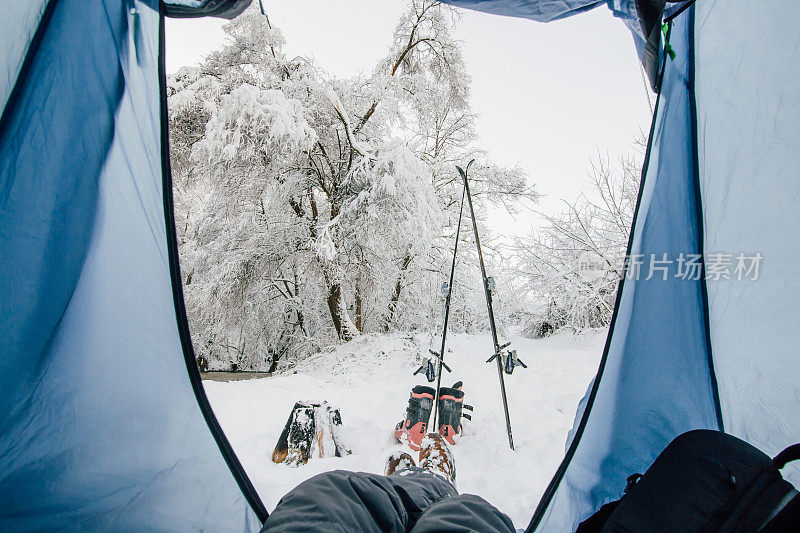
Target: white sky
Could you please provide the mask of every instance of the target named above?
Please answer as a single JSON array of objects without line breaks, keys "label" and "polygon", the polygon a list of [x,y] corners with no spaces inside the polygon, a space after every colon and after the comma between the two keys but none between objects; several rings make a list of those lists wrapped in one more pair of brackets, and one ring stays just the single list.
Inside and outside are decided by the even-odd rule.
[{"label": "white sky", "polygon": [[[603,6],[586,14],[547,24],[463,10],[456,35],[463,41],[468,75],[472,76],[472,106],[480,116],[477,128],[483,144],[497,163],[522,166],[539,192],[545,195],[537,209],[551,214],[563,210],[562,198],[573,200],[584,186],[590,159],[600,152],[613,156],[629,149],[635,132],[649,129],[650,113],[633,41],[627,28]],[[263,2],[272,23],[285,34],[287,55],[313,56],[324,69],[339,77],[372,70],[375,63],[387,50],[396,21],[405,4],[404,0],[271,0]],[[219,46],[225,37],[221,29],[225,21],[214,19],[167,19],[167,72],[200,62],[202,55]],[[499,209],[492,213],[491,227],[500,234],[523,233],[538,222],[534,214],[524,211],[515,219]]]}]

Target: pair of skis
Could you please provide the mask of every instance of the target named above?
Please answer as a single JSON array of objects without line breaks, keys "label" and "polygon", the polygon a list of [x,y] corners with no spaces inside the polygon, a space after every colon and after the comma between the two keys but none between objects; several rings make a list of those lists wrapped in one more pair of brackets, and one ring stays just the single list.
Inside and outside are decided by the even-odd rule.
[{"label": "pair of skis", "polygon": [[[492,278],[487,277],[478,231],[474,209],[468,181],[468,173],[470,166],[474,163],[474,159],[468,163],[466,170],[457,166],[456,168],[463,180],[464,184],[455,241],[452,265],[446,295],[443,332],[440,352],[430,351],[437,359],[438,367],[436,373],[437,377],[436,396],[434,404],[434,420],[436,420],[441,380],[442,367],[450,370],[444,363],[447,330],[457,252],[464,205],[464,198],[466,197],[470,211],[483,282],[488,311],[490,325],[494,346],[494,354],[487,362],[496,360],[505,418],[508,439],[510,448],[514,451],[514,446],[506,391],[504,381],[503,371],[505,366],[508,374],[509,362],[511,371],[516,363],[525,367],[524,363],[518,360],[515,352],[509,352],[507,356],[502,352],[511,343],[500,344],[498,338],[492,303],[492,293],[494,282]],[[432,365],[429,359],[427,375],[430,382]]]}]

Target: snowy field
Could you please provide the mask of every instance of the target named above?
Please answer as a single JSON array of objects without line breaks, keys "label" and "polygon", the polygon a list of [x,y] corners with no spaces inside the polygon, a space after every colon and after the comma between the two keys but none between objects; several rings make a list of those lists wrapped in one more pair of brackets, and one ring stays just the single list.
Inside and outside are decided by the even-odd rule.
[{"label": "snowy field", "polygon": [[[382,473],[386,458],[393,450],[405,448],[394,440],[393,427],[402,417],[412,385],[428,384],[423,375],[411,375],[420,364],[419,357],[440,342],[428,336],[368,335],[306,360],[290,374],[237,382],[204,382],[210,401],[230,441],[269,511],[273,509],[282,496],[300,482],[318,473],[336,469]],[[600,332],[576,336],[562,333],[542,340],[511,337],[512,345],[529,368],[517,368],[511,376],[505,374],[516,453],[508,448],[496,366],[484,362],[492,352],[490,335],[454,335],[448,338],[447,363],[454,371],[443,375],[442,386],[464,381],[465,402],[474,406],[473,422],[464,420],[464,435],[453,448],[457,473],[456,485],[460,493],[479,494],[511,517],[517,529],[526,527],[539,500],[563,456],[566,437],[573,423],[575,410],[597,368],[606,334]],[[340,409],[347,443],[353,454],[344,458],[316,459],[299,468],[271,463],[271,454],[295,401],[327,400]]]}]

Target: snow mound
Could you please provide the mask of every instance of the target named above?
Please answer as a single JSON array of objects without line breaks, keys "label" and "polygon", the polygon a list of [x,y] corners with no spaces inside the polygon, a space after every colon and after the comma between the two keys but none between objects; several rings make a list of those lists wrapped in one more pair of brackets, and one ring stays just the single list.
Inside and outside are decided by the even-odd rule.
[{"label": "snow mound", "polygon": [[[416,459],[419,455],[395,441],[392,431],[404,412],[412,386],[427,383],[423,375],[412,375],[430,348],[438,349],[439,339],[427,336],[367,335],[315,355],[294,367],[290,373],[261,379],[229,382],[204,382],[208,396],[226,434],[268,509],[272,511],[282,496],[299,483],[319,473],[337,469],[382,473],[388,456],[401,449]],[[604,332],[594,332],[578,336],[563,333],[536,340],[519,337],[509,339],[529,368],[518,368],[512,376],[505,375],[516,452],[509,450],[495,365],[484,363],[493,351],[490,335],[448,335],[447,363],[454,371],[442,377],[443,387],[462,379],[466,402],[475,408],[472,422],[464,420],[463,437],[451,448],[458,473],[458,491],[480,495],[511,517],[518,529],[527,526],[538,501],[563,457],[565,443],[579,402],[596,371],[602,351]],[[315,459],[297,469],[271,462],[272,451],[295,401],[325,401],[340,409],[345,444],[354,454],[340,458]]]},{"label": "snow mound", "polygon": [[287,374],[312,374],[330,383],[340,384],[351,384],[363,382],[364,376],[375,376],[390,378],[398,372],[405,373],[410,369],[412,373],[427,355],[430,339],[429,335],[369,334],[359,336],[347,343],[325,349],[304,359],[282,373]]}]

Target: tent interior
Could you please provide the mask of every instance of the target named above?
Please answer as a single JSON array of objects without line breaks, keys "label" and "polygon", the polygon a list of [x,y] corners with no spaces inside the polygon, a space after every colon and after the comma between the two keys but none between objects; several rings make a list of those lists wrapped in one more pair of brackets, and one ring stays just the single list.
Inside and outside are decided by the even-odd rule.
[{"label": "tent interior", "polygon": [[[189,331],[181,283],[173,208],[166,113],[163,17],[237,16],[251,0],[28,0],[3,11],[0,57],[2,114],[0,128],[0,422],[0,529],[12,531],[55,529],[258,530],[269,515],[215,417],[202,386]],[[592,9],[610,9],[630,30],[657,99],[628,254],[696,254],[705,273],[715,254],[757,253],[765,258],[757,284],[703,276],[696,280],[622,279],[598,374],[580,406],[564,459],[539,503],[532,501],[529,531],[570,531],[602,505],[619,497],[631,472],[643,472],[674,437],[693,429],[718,429],[749,442],[771,456],[800,440],[799,278],[796,274],[800,247],[794,231],[800,221],[800,135],[800,84],[793,66],[800,39],[792,6],[783,1],[711,0],[449,0],[456,6],[547,23]],[[789,466],[782,473],[800,487],[800,468]]]}]

